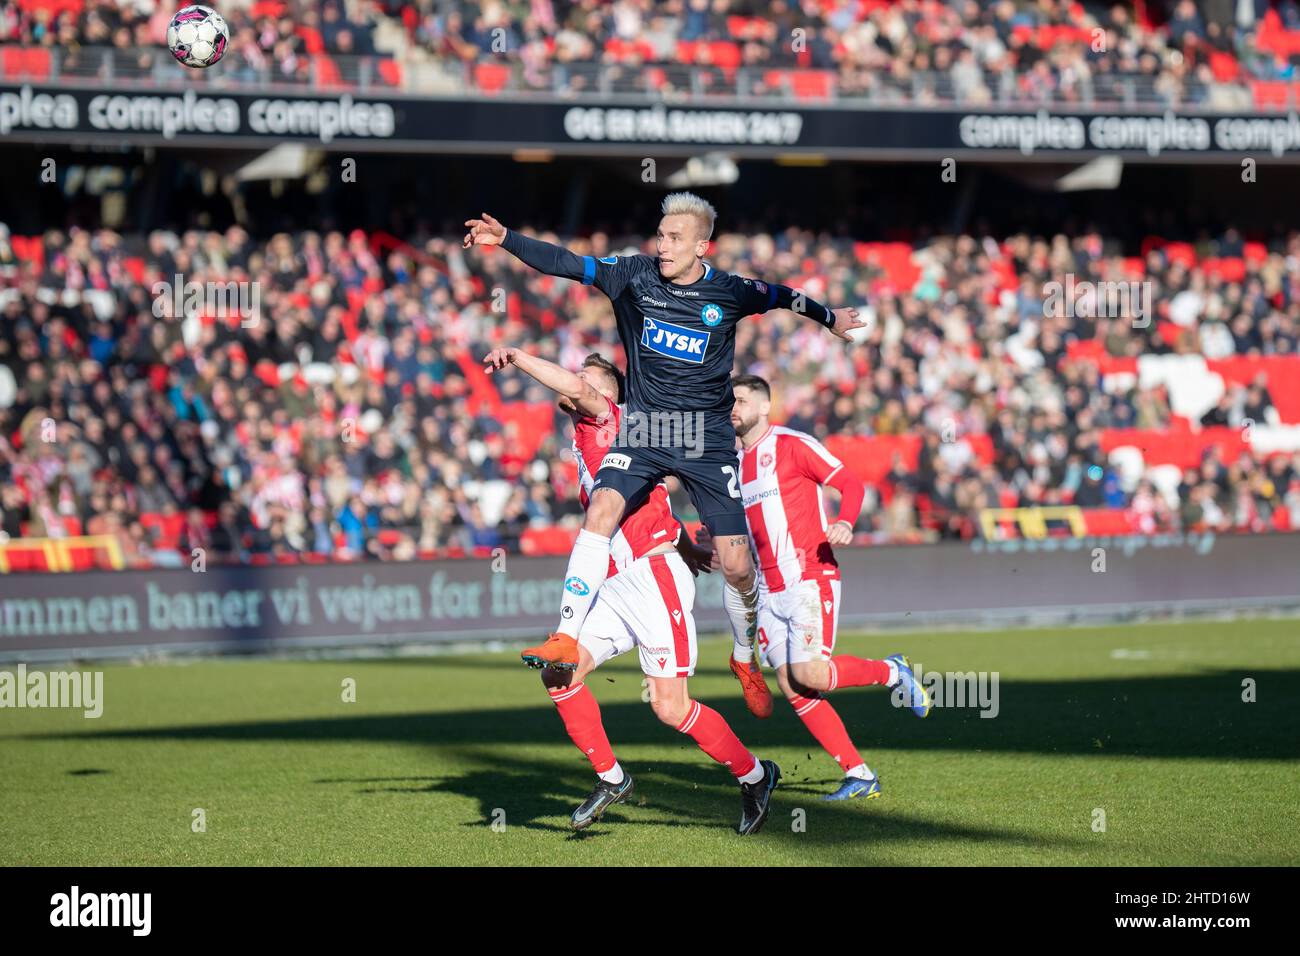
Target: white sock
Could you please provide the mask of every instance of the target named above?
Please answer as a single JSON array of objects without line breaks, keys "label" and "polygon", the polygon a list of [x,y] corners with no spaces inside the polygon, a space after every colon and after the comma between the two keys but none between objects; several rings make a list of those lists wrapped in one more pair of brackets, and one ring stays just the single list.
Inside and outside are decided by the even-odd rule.
[{"label": "white sock", "polygon": [[610,538],[582,529],[576,539],[565,574],[561,608],[561,620],[555,631],[576,638],[595,598],[597,592],[607,575],[611,542]]},{"label": "white sock", "polygon": [[863,763],[846,771],[846,776],[869,781],[876,777],[867,764]]},{"label": "white sock", "polygon": [[625,774],[620,764],[616,761],[614,765],[606,771],[598,773],[598,777],[603,781],[614,785],[618,785],[624,780]]},{"label": "white sock", "polygon": [[899,670],[896,662],[892,660],[886,660],[889,671],[889,675],[887,681],[886,686],[891,687],[896,686],[899,681]]},{"label": "white sock", "polygon": [[749,784],[756,784],[764,778],[766,771],[759,761],[755,758],[755,764],[753,769],[747,774],[737,778],[740,783]]},{"label": "white sock", "polygon": [[749,593],[743,594],[728,582],[724,582],[724,605],[733,634],[733,659],[747,664],[753,661],[753,645],[756,629],[757,585],[756,580]]}]

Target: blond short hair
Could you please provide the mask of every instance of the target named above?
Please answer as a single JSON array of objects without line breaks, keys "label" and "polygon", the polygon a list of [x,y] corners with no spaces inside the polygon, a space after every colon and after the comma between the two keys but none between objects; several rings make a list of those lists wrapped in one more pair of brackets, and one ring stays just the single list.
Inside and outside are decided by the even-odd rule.
[{"label": "blond short hair", "polygon": [[688,191],[668,194],[662,202],[661,209],[662,216],[677,215],[687,215],[695,217],[703,225],[703,239],[711,239],[717,214],[715,209],[708,201]]}]

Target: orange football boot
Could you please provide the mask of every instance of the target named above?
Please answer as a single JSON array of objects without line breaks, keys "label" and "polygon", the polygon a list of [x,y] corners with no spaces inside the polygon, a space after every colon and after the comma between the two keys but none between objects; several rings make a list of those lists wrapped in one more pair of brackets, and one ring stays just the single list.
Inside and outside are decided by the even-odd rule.
[{"label": "orange football boot", "polygon": [[771,716],[773,709],[773,699],[762,672],[754,663],[744,664],[731,657],[730,664],[732,672],[741,683],[745,702],[752,714],[757,718],[764,719]]},{"label": "orange football boot", "polygon": [[551,667],[561,670],[576,670],[579,660],[578,644],[575,638],[561,633],[552,633],[542,645],[526,649],[521,654],[521,658],[529,667],[536,668]]}]

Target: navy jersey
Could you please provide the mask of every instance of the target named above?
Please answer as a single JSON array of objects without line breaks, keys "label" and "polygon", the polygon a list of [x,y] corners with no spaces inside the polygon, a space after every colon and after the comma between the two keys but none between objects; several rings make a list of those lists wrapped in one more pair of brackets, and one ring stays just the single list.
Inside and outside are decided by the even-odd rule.
[{"label": "navy jersey", "polygon": [[[583,259],[591,264],[584,278],[610,298],[627,359],[627,408],[647,412],[663,410],[704,412],[711,420],[729,421],[733,400],[731,381],[734,363],[736,326],[744,316],[768,311],[775,299],[775,289],[760,281],[738,277],[706,265],[703,277],[688,285],[678,285],[661,278],[656,258],[645,255]],[[716,436],[730,447],[735,434]]]},{"label": "navy jersey", "polygon": [[502,246],[528,264],[548,274],[576,279],[600,289],[610,298],[627,358],[625,404],[629,412],[703,412],[706,447],[734,451],[735,435],[730,419],[736,326],[742,318],[778,307],[789,308],[797,303],[806,316],[830,328],[835,320],[828,308],[782,285],[732,275],[705,264],[704,276],[689,285],[677,285],[661,277],[656,257],[642,254],[602,257],[580,256],[554,245],[509,231]]}]

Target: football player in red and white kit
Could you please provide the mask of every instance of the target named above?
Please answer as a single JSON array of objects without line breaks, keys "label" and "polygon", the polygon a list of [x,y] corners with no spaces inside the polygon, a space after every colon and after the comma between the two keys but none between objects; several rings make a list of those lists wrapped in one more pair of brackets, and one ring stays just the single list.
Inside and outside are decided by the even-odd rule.
[{"label": "football player in red and white kit", "polygon": [[[841,688],[872,685],[899,686],[915,714],[924,717],[931,709],[926,688],[916,681],[906,657],[898,653],[880,661],[834,653],[842,581],[832,545],[849,545],[866,489],[821,443],[808,434],[769,423],[771,387],[759,376],[743,375],[733,379],[735,402],[731,417],[740,441],[740,491],[759,570],[758,648],[769,666],[776,668],[778,684],[808,730],[844,771],[846,778],[829,800],[879,796],[881,783],[856,751],[841,719],[823,695]],[[837,520],[827,524],[822,486],[834,487],[842,494]]]},{"label": "football player in red and white kit", "polygon": [[[571,816],[573,828],[582,829],[601,817],[608,807],[627,798],[633,787],[632,777],[618,762],[604,730],[597,701],[585,684],[586,676],[605,661],[636,648],[649,685],[651,709],[661,721],[692,737],[704,752],[727,768],[738,781],[742,796],[741,835],[758,832],[767,817],[771,796],[782,773],[773,761],[756,759],[717,711],[690,697],[687,682],[696,665],[696,630],[692,613],[695,591],[694,574],[709,569],[709,553],[691,544],[671,510],[666,486],[660,482],[639,507],[626,511],[612,539],[608,573],[579,632],[577,668],[525,656],[526,662],[542,668],[542,678],[573,742],[590,761],[599,778],[594,790]],[[583,508],[588,505],[595,475],[619,428],[623,378],[618,368],[595,352],[587,357],[579,374],[514,348],[496,348],[483,359],[489,373],[512,365],[560,395],[560,407],[571,415]]]}]

